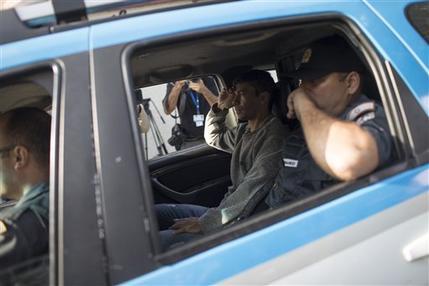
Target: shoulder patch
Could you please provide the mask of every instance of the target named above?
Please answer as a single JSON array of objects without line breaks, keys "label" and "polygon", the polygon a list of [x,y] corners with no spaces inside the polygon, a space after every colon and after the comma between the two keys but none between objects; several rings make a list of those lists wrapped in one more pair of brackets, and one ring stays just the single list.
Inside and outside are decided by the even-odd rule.
[{"label": "shoulder patch", "polygon": [[297,168],[298,166],[298,160],[291,159],[287,158],[283,158],[284,166],[286,167]]},{"label": "shoulder patch", "polygon": [[367,113],[359,117],[356,121],[356,122],[358,125],[362,125],[363,123],[367,121],[375,118],[375,112],[370,112],[368,113]]},{"label": "shoulder patch", "polygon": [[347,115],[347,119],[351,121],[355,121],[360,117],[365,114],[370,112],[374,113],[376,107],[374,102],[366,102],[361,104],[360,104],[349,111]]}]

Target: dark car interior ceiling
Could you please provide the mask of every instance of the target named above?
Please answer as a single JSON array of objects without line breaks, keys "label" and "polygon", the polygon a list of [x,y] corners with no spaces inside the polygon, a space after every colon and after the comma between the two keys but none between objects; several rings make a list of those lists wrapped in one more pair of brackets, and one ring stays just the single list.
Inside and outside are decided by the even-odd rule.
[{"label": "dark car interior ceiling", "polygon": [[275,64],[288,53],[314,40],[337,33],[332,24],[328,25],[312,25],[275,28],[256,31],[247,31],[218,35],[197,40],[192,40],[175,44],[173,49],[171,43],[167,46],[147,47],[137,49],[131,58],[131,66],[136,87],[144,87],[163,83],[174,80],[205,74],[222,74],[231,67],[247,65],[256,68],[274,68]]}]

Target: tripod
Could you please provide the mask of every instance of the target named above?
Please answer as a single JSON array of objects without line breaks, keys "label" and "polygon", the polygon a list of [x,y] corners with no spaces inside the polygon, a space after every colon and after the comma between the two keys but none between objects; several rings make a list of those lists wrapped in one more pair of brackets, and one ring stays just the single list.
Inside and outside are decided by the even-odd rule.
[{"label": "tripod", "polygon": [[[157,124],[155,120],[154,119],[152,112],[149,106],[151,100],[150,98],[148,99],[142,99],[142,103],[144,110],[146,113],[148,117],[150,125],[150,129],[157,149],[160,156],[168,153],[164,140]],[[148,141],[147,134],[144,134],[144,141],[145,145],[144,147],[145,159],[148,159]],[[157,112],[162,122],[165,124],[165,122],[161,114],[156,105],[152,103],[152,104]]]}]

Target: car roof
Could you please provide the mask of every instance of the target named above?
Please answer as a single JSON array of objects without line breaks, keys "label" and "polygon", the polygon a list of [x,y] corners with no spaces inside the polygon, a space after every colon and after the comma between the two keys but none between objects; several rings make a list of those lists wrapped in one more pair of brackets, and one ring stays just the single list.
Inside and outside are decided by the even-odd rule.
[{"label": "car roof", "polygon": [[71,1],[53,0],[28,0],[24,1],[11,1],[0,7],[2,15],[2,22],[9,25],[0,25],[0,44],[16,41],[64,30],[76,28],[106,21],[111,21],[131,15],[174,9],[185,7],[211,4],[226,1],[214,0],[106,0],[102,1],[92,0],[75,0]]},{"label": "car roof", "polygon": [[[216,5],[199,5],[184,9],[177,7],[167,10],[155,10],[132,17],[125,15],[101,20],[66,23],[29,29],[12,13],[2,13],[2,21],[13,15],[20,25],[0,25],[1,40],[6,44],[2,45],[3,56],[0,71],[25,64],[47,60],[88,51],[90,49],[98,49],[135,42],[138,44],[143,38],[146,44],[151,44],[156,38],[183,39],[192,37],[201,39],[216,28],[216,33],[221,36],[223,30],[233,31],[235,27],[243,26],[249,21],[254,22],[259,28],[275,23],[279,24],[278,19],[287,19],[288,23],[311,22],[333,19],[342,19],[355,24],[367,34],[373,33],[372,21],[383,22],[385,26],[377,26],[377,31],[373,34],[382,34],[381,30],[392,31],[404,46],[398,46],[392,37],[383,37],[370,39],[382,56],[387,60],[393,63],[400,75],[404,77],[407,83],[409,82],[414,94],[422,100],[427,88],[422,83],[427,78],[422,78],[423,73],[416,73],[407,62],[416,60],[421,69],[427,73],[427,46],[408,22],[406,17],[397,17],[397,12],[404,12],[408,5],[415,1],[402,1],[385,9],[376,1],[355,2],[347,5],[340,5],[336,2],[324,1],[310,2],[270,2],[270,5],[262,1],[246,1],[215,1]],[[290,40],[283,48],[290,49],[315,39],[313,35],[308,35],[296,29],[297,33],[289,34]],[[393,57],[388,50],[393,47],[409,51],[415,57],[407,59]],[[209,41],[200,43],[209,56],[213,50],[217,55],[221,50],[218,46],[217,50]],[[271,39],[266,32],[258,35],[253,35],[253,40],[262,37],[260,44],[267,48]],[[287,33],[276,34],[287,41]],[[391,22],[393,16],[395,20],[395,24],[386,24],[386,18]],[[1,32],[5,29],[12,29],[8,35]],[[221,68],[214,67],[213,72],[221,71]],[[16,31],[23,32],[17,36],[12,36]],[[161,82],[154,80],[152,84]],[[248,26],[248,31],[254,30]],[[361,21],[364,16],[367,20]],[[136,1],[140,3],[149,1]],[[195,74],[202,73],[197,70]]]}]

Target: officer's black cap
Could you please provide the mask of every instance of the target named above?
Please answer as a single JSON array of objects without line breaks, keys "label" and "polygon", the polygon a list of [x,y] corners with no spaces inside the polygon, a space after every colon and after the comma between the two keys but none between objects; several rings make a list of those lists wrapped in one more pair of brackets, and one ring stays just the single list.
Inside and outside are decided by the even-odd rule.
[{"label": "officer's black cap", "polygon": [[305,49],[302,58],[301,64],[296,71],[288,74],[289,76],[305,80],[314,80],[322,77],[334,72],[349,72],[353,71],[360,72],[364,72],[364,67],[361,61],[355,53],[352,48],[345,40],[338,36],[332,36],[315,42]]}]

